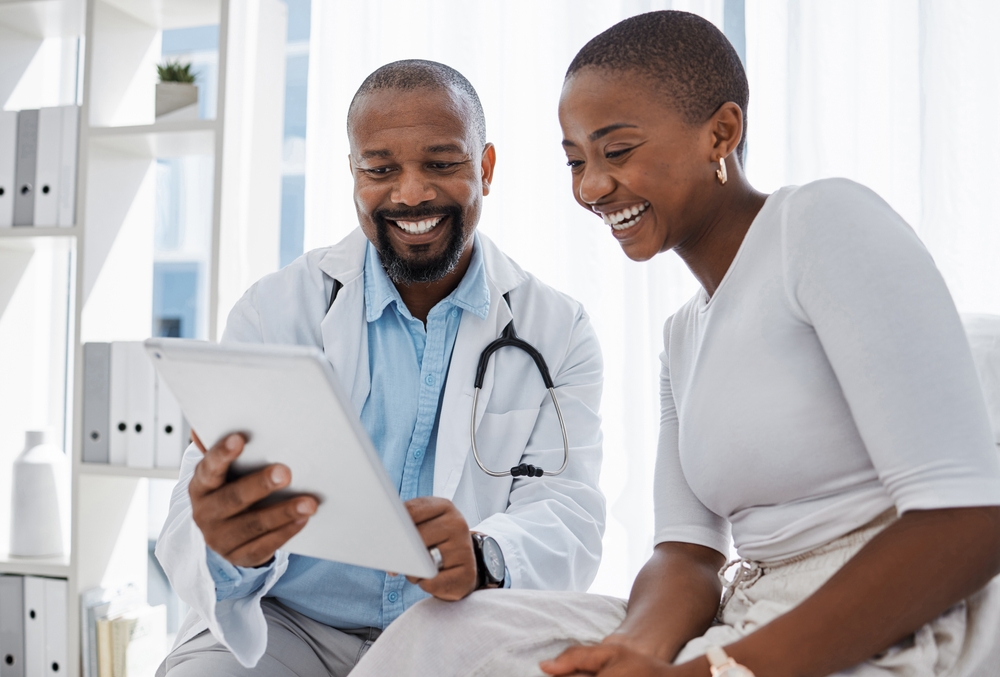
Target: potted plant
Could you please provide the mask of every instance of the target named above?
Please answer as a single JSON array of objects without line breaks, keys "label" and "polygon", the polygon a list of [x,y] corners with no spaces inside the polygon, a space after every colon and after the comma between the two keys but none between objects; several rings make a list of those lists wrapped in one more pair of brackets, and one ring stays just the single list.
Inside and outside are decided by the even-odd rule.
[{"label": "potted plant", "polygon": [[191,70],[192,64],[188,63],[184,64],[176,61],[170,61],[156,66],[160,81],[156,86],[155,116],[157,120],[170,119],[198,119],[198,89],[195,84],[195,77]]}]

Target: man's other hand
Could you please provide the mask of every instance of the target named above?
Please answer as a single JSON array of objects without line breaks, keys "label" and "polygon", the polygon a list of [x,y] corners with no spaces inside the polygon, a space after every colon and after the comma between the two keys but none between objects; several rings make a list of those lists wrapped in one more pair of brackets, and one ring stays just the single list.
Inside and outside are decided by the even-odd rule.
[{"label": "man's other hand", "polygon": [[461,599],[475,590],[478,577],[477,566],[468,525],[463,516],[451,501],[437,497],[421,497],[405,502],[406,506],[426,546],[439,548],[442,558],[442,568],[436,577],[428,579],[407,578],[426,592],[442,600],[453,601]]},{"label": "man's other hand", "polygon": [[250,507],[274,492],[289,485],[292,476],[289,467],[276,463],[227,484],[226,477],[230,464],[242,453],[245,441],[242,435],[234,434],[225,437],[208,451],[192,431],[192,437],[204,456],[196,468],[188,489],[192,504],[194,521],[201,531],[207,546],[235,566],[250,567],[260,566],[269,562],[277,549],[303,528],[319,505],[312,496],[299,496],[267,507],[255,508]]}]

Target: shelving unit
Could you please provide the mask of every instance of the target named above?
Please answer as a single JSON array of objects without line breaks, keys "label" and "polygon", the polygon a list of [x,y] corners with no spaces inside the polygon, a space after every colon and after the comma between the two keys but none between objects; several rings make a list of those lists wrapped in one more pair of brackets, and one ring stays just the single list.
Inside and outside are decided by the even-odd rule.
[{"label": "shelving unit", "polygon": [[[212,186],[206,298],[207,338],[215,340],[229,307],[251,282],[277,267],[284,76],[285,6],[275,0],[0,0],[0,105],[11,110],[78,103],[80,110],[75,226],[68,228],[0,228],[0,496],[8,496],[11,463],[20,451],[25,428],[50,427],[72,452],[71,544],[66,557],[28,560],[7,556],[9,505],[0,500],[0,574],[45,576],[68,579],[68,676],[80,675],[80,593],[94,586],[146,588],[149,479],[177,480],[177,470],[117,467],[82,462],[80,434],[82,415],[82,344],[89,341],[142,340],[151,335],[157,161],[169,158],[208,158]],[[155,64],[160,60],[162,30],[218,25],[218,70],[215,119],[159,122],[154,119]]]}]

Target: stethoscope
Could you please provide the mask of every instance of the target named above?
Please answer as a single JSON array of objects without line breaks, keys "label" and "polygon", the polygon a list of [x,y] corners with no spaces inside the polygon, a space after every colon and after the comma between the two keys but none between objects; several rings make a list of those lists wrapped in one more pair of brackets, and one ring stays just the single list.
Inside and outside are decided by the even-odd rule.
[{"label": "stethoscope", "polygon": [[[551,376],[543,357],[530,343],[518,337],[515,330],[509,292],[502,295],[511,312],[512,319],[505,327],[499,337],[486,346],[480,356],[475,379],[470,430],[472,451],[477,464],[483,472],[493,477],[538,477],[559,475],[566,469],[569,458],[569,444],[567,430]],[[564,450],[563,463],[557,471],[547,471],[540,467],[524,463],[503,471],[492,470],[486,467],[479,456],[476,439],[476,417],[479,394],[483,385],[490,358],[494,353],[505,347],[518,348],[530,356],[535,364],[552,401],[559,421]],[[343,284],[334,278],[327,308],[329,312]]]}]

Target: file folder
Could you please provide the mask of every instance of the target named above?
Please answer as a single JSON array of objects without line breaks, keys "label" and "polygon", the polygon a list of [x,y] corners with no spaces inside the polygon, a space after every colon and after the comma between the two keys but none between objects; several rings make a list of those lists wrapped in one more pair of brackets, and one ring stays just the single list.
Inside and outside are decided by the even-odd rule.
[{"label": "file folder", "polygon": [[25,677],[24,666],[24,620],[23,603],[24,599],[23,580],[22,576],[0,575],[0,677]]},{"label": "file folder", "polygon": [[45,581],[41,577],[25,576],[24,581],[24,598],[23,615],[25,646],[25,677],[44,677],[45,643],[45,619],[46,615],[45,594]]},{"label": "file folder", "polygon": [[190,430],[182,414],[179,404],[164,381],[157,374],[156,379],[156,433],[155,464],[156,468],[179,468],[182,456],[189,443],[190,435]]},{"label": "file folder", "polygon": [[129,365],[128,354],[128,344],[124,342],[112,342],[110,349],[110,366],[109,407],[110,416],[109,443],[109,464],[122,466],[126,465],[128,444],[129,414],[128,404],[129,396],[128,388],[129,382],[128,369]]},{"label": "file folder", "polygon": [[44,622],[44,637],[43,674],[49,677],[62,676],[68,669],[67,583],[65,579],[45,578],[44,583],[44,601],[45,605]]},{"label": "file folder", "polygon": [[83,345],[84,378],[83,401],[83,426],[82,457],[84,463],[109,463],[110,405],[111,343],[87,343]]},{"label": "file folder", "polygon": [[155,371],[141,342],[127,342],[128,359],[128,424],[126,462],[129,467],[144,468],[154,468],[154,454],[156,433],[155,424]]},{"label": "file folder", "polygon": [[15,189],[15,176],[17,137],[17,112],[9,111],[0,111],[0,228],[13,226],[13,216]]},{"label": "file folder", "polygon": [[29,226],[33,224],[39,114],[39,110],[22,110],[17,113],[17,130],[14,207],[13,226]]},{"label": "file folder", "polygon": [[79,106],[73,105],[62,107],[62,119],[59,186],[58,226],[69,227],[75,225],[77,155],[79,118]]},{"label": "file folder", "polygon": [[46,227],[57,226],[59,218],[59,179],[61,168],[63,113],[61,108],[42,108],[38,112],[37,152],[35,174],[34,211],[32,225]]}]

